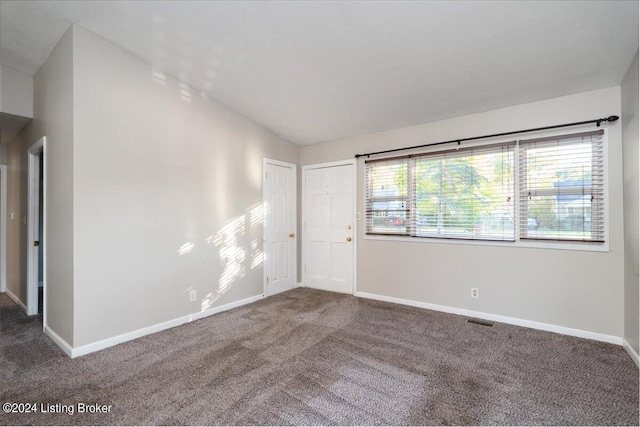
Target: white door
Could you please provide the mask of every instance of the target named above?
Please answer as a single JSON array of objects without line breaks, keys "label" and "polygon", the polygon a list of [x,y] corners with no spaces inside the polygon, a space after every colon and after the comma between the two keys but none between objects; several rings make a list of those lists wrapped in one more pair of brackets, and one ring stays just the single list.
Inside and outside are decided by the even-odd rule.
[{"label": "white door", "polygon": [[[42,270],[41,261],[41,249],[40,244],[42,239],[40,225],[41,220],[40,211],[45,207],[40,205],[42,202],[41,185],[45,185],[41,178],[41,169],[43,166],[44,146],[46,137],[42,137],[28,149],[28,209],[27,252],[27,315],[34,315],[38,314],[39,298],[39,283],[42,276],[38,273]],[[45,309],[44,301],[43,303],[43,309]]]},{"label": "white door", "polygon": [[7,223],[6,225],[7,203],[7,165],[0,165],[0,292],[6,292],[6,250],[7,244],[6,233]]},{"label": "white door", "polygon": [[295,179],[296,165],[265,159],[263,179],[264,217],[263,239],[265,260],[265,275],[264,279],[265,289],[265,295],[271,295],[291,289],[295,286],[296,279],[296,184]]},{"label": "white door", "polygon": [[304,180],[305,198],[305,270],[304,284],[308,287],[350,294],[354,292],[354,241],[355,237],[354,208],[354,164],[330,166],[329,167],[313,166],[305,168]]}]

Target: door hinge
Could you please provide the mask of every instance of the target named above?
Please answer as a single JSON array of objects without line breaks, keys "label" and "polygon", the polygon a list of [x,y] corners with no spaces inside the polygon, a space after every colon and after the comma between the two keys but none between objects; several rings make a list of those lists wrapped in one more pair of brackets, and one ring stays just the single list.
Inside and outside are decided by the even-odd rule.
[{"label": "door hinge", "polygon": [[265,172],[265,179],[269,178],[268,177],[268,172]]},{"label": "door hinge", "polygon": [[267,285],[269,282],[269,278],[267,275],[266,280]]}]

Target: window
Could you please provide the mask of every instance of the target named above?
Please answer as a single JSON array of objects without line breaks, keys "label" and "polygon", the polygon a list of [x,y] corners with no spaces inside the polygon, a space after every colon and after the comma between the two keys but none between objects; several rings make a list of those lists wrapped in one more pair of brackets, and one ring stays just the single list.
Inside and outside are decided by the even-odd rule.
[{"label": "window", "polygon": [[412,182],[414,198],[414,236],[428,237],[501,240],[515,240],[515,222],[514,143],[497,146],[446,152],[421,156],[414,159],[414,178]]},{"label": "window", "polygon": [[514,142],[495,146],[488,146],[389,159],[367,161],[367,181],[366,185],[367,203],[366,216],[368,234],[404,235],[422,237],[503,240],[515,240],[515,211]]},{"label": "window", "polygon": [[403,157],[392,159],[382,160],[367,164],[367,179],[366,183],[367,205],[366,213],[367,231],[378,234],[403,235],[408,235],[409,203],[409,158]]},{"label": "window", "polygon": [[365,167],[366,234],[375,235],[394,235],[412,237],[507,241],[534,240],[574,242],[604,242],[604,182],[603,129],[598,131],[436,152],[386,159],[366,160]]},{"label": "window", "polygon": [[520,142],[520,239],[597,242],[604,242],[604,175],[603,130],[593,132],[531,140]]}]

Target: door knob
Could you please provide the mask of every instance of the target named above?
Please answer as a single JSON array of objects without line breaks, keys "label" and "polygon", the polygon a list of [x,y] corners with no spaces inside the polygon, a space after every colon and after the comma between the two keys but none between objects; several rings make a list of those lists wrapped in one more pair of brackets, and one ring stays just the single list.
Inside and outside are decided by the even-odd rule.
[{"label": "door knob", "polygon": [[294,233],[290,233],[289,236],[290,238],[294,238],[295,234]]},{"label": "door knob", "polygon": [[349,242],[353,239],[350,237],[348,237],[346,238],[347,242]]},{"label": "door knob", "polygon": [[349,225],[348,224],[347,229],[351,230],[353,228],[351,227],[353,226]]}]

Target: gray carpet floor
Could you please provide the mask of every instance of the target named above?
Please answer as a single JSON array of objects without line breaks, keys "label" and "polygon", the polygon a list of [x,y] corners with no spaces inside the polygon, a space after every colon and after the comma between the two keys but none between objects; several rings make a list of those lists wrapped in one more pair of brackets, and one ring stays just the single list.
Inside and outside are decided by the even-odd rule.
[{"label": "gray carpet floor", "polygon": [[0,402],[60,403],[77,408],[77,403],[113,405],[109,414],[64,413],[0,414],[0,425],[52,424],[303,425],[639,425],[638,369],[622,347],[502,324],[489,327],[467,323],[464,317],[308,289],[297,289],[229,311],[72,360],[42,334],[40,318],[27,318],[4,294],[0,294]]}]

